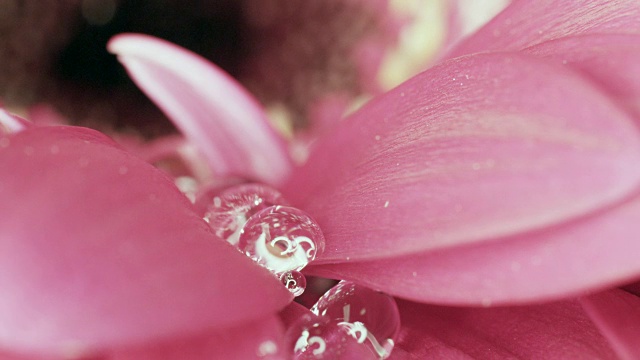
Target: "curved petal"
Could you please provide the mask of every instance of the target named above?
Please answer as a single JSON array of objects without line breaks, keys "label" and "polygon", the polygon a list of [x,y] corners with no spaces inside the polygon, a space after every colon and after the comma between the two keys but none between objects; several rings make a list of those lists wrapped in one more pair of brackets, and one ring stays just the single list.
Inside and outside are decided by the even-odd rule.
[{"label": "curved petal", "polygon": [[265,319],[257,320],[249,323],[219,330],[198,336],[130,349],[116,351],[109,355],[108,360],[179,360],[244,359],[285,360],[288,352],[284,347],[282,326],[276,316]]},{"label": "curved petal", "polygon": [[565,65],[577,70],[596,83],[635,115],[637,120],[640,121],[640,35],[605,35],[600,34],[570,37],[547,42],[525,49],[525,53],[553,60],[560,64]]},{"label": "curved petal", "polygon": [[640,320],[640,297],[631,294],[622,290],[616,289],[586,297],[580,300],[584,308],[598,326],[604,335],[612,345],[621,359],[636,359],[640,358]]},{"label": "curved petal", "polygon": [[441,307],[398,301],[402,323],[402,332],[392,355],[409,354],[403,358],[416,359],[592,359],[617,359],[605,340],[576,302],[564,302],[537,306],[485,309]]},{"label": "curved petal", "polygon": [[640,34],[640,2],[633,0],[580,0],[574,1],[552,0],[543,0],[534,2],[522,0],[515,0],[502,12],[476,33],[463,41],[450,53],[448,57],[453,57],[480,52],[491,51],[506,51],[518,50],[547,41],[569,36],[591,34]]},{"label": "curved petal", "polygon": [[312,214],[323,230],[326,240],[325,252],[315,263],[348,260],[382,258],[477,242],[557,224],[619,200],[635,189],[640,179],[640,168],[628,165],[640,162],[640,138],[632,120],[590,84],[573,73],[533,58],[512,54],[486,54],[451,60],[426,72],[373,101],[345,121],[331,134],[318,143],[305,167],[298,171],[284,190],[292,202]]},{"label": "curved petal", "polygon": [[10,143],[0,150],[0,286],[0,347],[23,351],[66,352],[140,342],[160,337],[183,335],[218,326],[227,326],[276,312],[291,300],[291,296],[272,275],[213,234],[205,222],[195,214],[190,203],[162,172],[121,150],[110,140],[97,132],[82,128],[52,127],[26,130],[10,137]]},{"label": "curved petal", "polygon": [[623,204],[559,226],[507,238],[502,240],[384,260],[335,264],[304,270],[313,274],[356,281],[370,287],[398,296],[425,302],[482,305],[508,304],[556,299],[631,281],[640,277],[640,264],[637,259],[640,248],[637,237],[640,220],[640,195]]},{"label": "curved petal", "polygon": [[279,183],[288,175],[291,165],[284,143],[270,126],[261,107],[254,98],[222,70],[195,54],[168,42],[150,36],[134,34],[126,34],[114,37],[108,44],[109,51],[115,54],[137,84],[167,115],[192,143],[197,146],[216,173],[249,177],[273,184]]}]

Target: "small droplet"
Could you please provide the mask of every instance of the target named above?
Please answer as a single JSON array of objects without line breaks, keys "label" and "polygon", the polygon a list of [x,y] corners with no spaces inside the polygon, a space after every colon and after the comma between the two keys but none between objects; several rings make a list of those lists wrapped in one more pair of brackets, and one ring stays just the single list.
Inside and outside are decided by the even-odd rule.
[{"label": "small droplet", "polygon": [[292,207],[278,205],[269,207],[258,212],[251,216],[242,229],[239,236],[238,248],[244,253],[258,263],[276,274],[294,270],[299,271],[324,250],[324,237],[317,223],[307,214],[303,211]]},{"label": "small droplet", "polygon": [[296,297],[297,297],[303,294],[306,288],[306,280],[305,276],[301,273],[297,271],[289,271],[281,274],[280,279],[283,285]]},{"label": "small droplet", "polygon": [[347,329],[349,334],[361,344],[367,348],[380,359],[385,359],[389,357],[397,339],[400,329],[400,318],[398,309],[394,299],[390,296],[347,281],[342,281],[321,297],[311,310],[315,314],[337,321],[339,325]]},{"label": "small droplet", "polygon": [[239,249],[258,263],[276,274],[294,270],[299,271],[324,250],[324,237],[317,223],[304,211],[291,207],[278,205],[269,207],[258,212],[249,219],[242,229],[238,244]]},{"label": "small droplet", "polygon": [[304,315],[300,319],[290,326],[285,335],[285,338],[288,348],[293,350],[293,359],[298,360],[305,360],[328,359],[332,360],[349,359],[377,359],[377,357],[370,351],[357,342],[357,339],[350,335],[349,329],[339,324],[339,322],[325,317],[316,317],[312,315]]},{"label": "small droplet", "polygon": [[[243,184],[230,187],[222,191],[208,202],[208,205],[203,217],[209,224],[216,234],[218,236],[234,245],[238,244],[240,232],[248,219],[259,211],[274,205],[286,205],[286,202],[278,191],[268,186],[260,184]],[[200,202],[197,198],[195,202]]]}]

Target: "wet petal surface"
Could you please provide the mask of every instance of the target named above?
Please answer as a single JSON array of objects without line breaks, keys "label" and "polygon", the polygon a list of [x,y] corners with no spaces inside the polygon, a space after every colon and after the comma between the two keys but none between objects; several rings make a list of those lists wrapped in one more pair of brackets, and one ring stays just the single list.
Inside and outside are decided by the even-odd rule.
[{"label": "wet petal surface", "polygon": [[495,51],[518,50],[547,41],[571,36],[593,34],[640,34],[640,3],[634,0],[585,0],[575,1],[547,0],[532,2],[520,0],[514,0],[511,5],[475,34],[469,37],[461,43],[448,55],[452,57],[486,51]]},{"label": "wet petal surface", "polygon": [[559,226],[480,244],[418,254],[393,259],[328,265],[318,268],[313,267],[307,271],[320,275],[348,279],[399,296],[426,302],[483,305],[507,304],[556,299],[637,279],[640,269],[636,254],[640,251],[640,244],[636,241],[640,216],[640,196],[622,204]]},{"label": "wet petal surface", "polygon": [[400,301],[399,305],[402,318],[403,329],[400,336],[400,340],[394,352],[398,359],[426,359],[435,358],[458,359],[497,359],[510,358],[533,359],[568,359],[573,358],[616,359],[615,355],[597,329],[576,302],[563,302],[546,305],[489,309],[439,307]]},{"label": "wet petal surface", "polygon": [[389,257],[475,243],[558,224],[618,201],[634,190],[640,179],[640,169],[628,165],[640,162],[640,141],[633,121],[599,90],[571,71],[520,55],[492,54],[456,59],[434,68],[373,101],[341,124],[336,131],[317,144],[309,160],[284,190],[291,202],[314,216],[323,230],[326,240],[325,254],[316,263]]}]

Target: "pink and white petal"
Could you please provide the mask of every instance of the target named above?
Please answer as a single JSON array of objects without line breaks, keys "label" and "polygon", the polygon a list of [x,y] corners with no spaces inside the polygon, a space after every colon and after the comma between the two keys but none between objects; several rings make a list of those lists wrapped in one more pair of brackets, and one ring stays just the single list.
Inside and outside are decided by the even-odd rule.
[{"label": "pink and white petal", "polygon": [[273,184],[279,184],[290,172],[291,164],[284,142],[269,125],[267,118],[258,102],[233,79],[222,70],[199,56],[174,44],[150,36],[135,34],[125,34],[114,37],[108,44],[109,51],[115,54],[137,84],[167,115],[183,133],[203,154],[217,174],[243,176]]},{"label": "pink and white petal", "polygon": [[336,131],[318,142],[305,166],[295,173],[292,180],[284,189],[287,198],[314,216],[323,230],[326,240],[325,252],[315,263],[382,258],[480,242],[558,224],[620,200],[638,187],[640,168],[629,165],[640,162],[640,137],[631,119],[594,86],[572,72],[531,57],[504,53],[479,55],[452,60],[427,71],[371,102],[339,125]]},{"label": "pink and white petal", "polygon": [[466,39],[456,46],[448,56],[450,58],[473,53],[489,51],[509,51],[518,50],[544,42],[570,36],[592,34],[640,34],[640,2],[633,0],[579,0],[575,1],[553,0],[543,0],[534,2],[523,0],[514,0],[507,8],[476,33]]},{"label": "pink and white petal", "polygon": [[32,126],[30,122],[16,115],[12,114],[4,109],[0,107],[0,136],[16,133],[26,129]]},{"label": "pink and white petal", "polygon": [[161,343],[144,345],[136,348],[117,350],[104,357],[108,360],[184,360],[237,359],[286,360],[288,353],[284,346],[284,330],[277,317],[273,316],[265,319],[259,319],[248,323],[209,332],[205,334],[182,339],[172,339]]},{"label": "pink and white petal", "polygon": [[640,244],[636,241],[640,219],[640,195],[622,204],[609,208],[558,226],[505,238],[498,241],[481,243],[392,259],[327,265],[306,270],[312,274],[352,280],[397,296],[424,302],[464,305],[488,305],[527,303],[544,301],[579,295],[589,291],[597,290],[632,281],[640,277],[640,264],[637,260]]},{"label": "pink and white petal", "polygon": [[272,275],[213,234],[207,225],[193,210],[191,204],[162,172],[123,151],[109,139],[93,130],[67,127],[46,127],[26,130],[11,136],[0,150],[0,266],[0,288],[4,289],[0,301],[0,348],[17,351],[50,354],[76,353],[198,332],[215,327],[229,326],[277,312],[291,300],[291,296]]},{"label": "pink and white petal", "polygon": [[604,335],[606,337],[621,359],[636,359],[640,358],[640,320],[640,297],[619,289],[612,290],[585,297],[580,300],[585,310]]},{"label": "pink and white petal", "polygon": [[396,355],[406,355],[398,358],[421,359],[545,359],[616,359],[615,355],[605,339],[576,302],[565,302],[523,307],[494,308],[490,309],[442,307],[398,301],[403,327],[399,339],[390,359],[394,359]]},{"label": "pink and white petal", "polygon": [[525,49],[524,52],[533,55],[552,60],[577,70],[596,83],[635,115],[636,119],[640,122],[640,35],[602,35],[598,34],[570,37],[547,42]]}]

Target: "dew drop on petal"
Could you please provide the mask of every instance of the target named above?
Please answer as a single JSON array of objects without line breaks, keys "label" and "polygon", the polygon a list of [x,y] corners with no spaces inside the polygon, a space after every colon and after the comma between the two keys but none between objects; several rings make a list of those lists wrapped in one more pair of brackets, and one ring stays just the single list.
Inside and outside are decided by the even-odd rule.
[{"label": "dew drop on petal", "polygon": [[302,295],[306,288],[306,280],[305,276],[301,273],[295,270],[282,273],[280,276],[281,283],[296,297]]},{"label": "dew drop on petal", "polygon": [[[239,236],[242,228],[250,217],[262,210],[274,205],[287,204],[278,191],[266,185],[258,184],[245,184],[233,186],[223,190],[218,194],[209,200],[203,217],[218,236],[234,245],[238,244]],[[196,198],[196,202],[200,201]]]},{"label": "dew drop on petal", "polygon": [[380,359],[386,359],[390,355],[398,336],[400,329],[400,317],[396,302],[391,296],[375,291],[348,281],[342,281],[322,296],[310,310],[315,314],[336,321],[359,343],[365,346]]},{"label": "dew drop on petal", "polygon": [[285,340],[288,347],[292,352],[292,358],[296,360],[305,360],[328,359],[332,360],[355,359],[368,360],[379,359],[372,352],[358,343],[356,339],[349,334],[349,330],[342,326],[338,322],[325,317],[317,317],[310,315],[304,315],[300,319],[290,326],[285,335]]},{"label": "dew drop on petal", "polygon": [[238,247],[241,251],[258,263],[276,274],[294,270],[299,271],[324,250],[324,237],[317,223],[305,212],[296,208],[278,205],[269,207],[256,213],[247,221],[240,233]]}]

